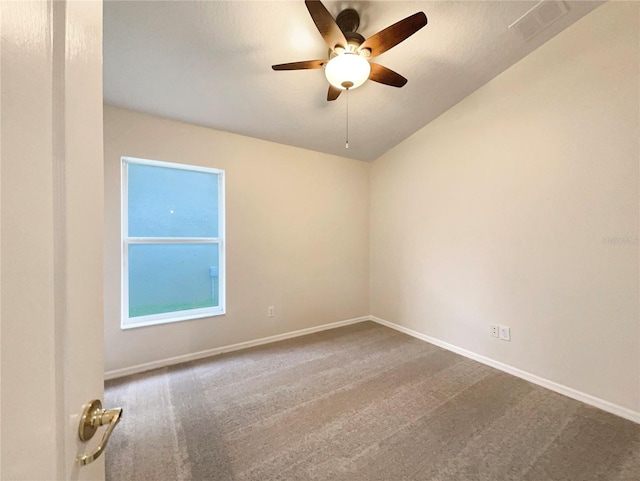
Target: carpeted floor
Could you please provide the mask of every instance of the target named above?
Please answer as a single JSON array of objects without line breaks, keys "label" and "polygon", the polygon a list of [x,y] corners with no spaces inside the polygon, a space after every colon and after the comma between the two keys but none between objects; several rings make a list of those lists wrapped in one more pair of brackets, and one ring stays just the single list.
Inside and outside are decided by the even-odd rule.
[{"label": "carpeted floor", "polygon": [[124,407],[124,418],[115,430],[106,453],[107,481],[162,481],[293,480],[393,481],[410,480],[452,481],[555,480],[580,481],[640,481],[640,426],[377,324],[368,322],[107,382],[105,397],[106,405]]}]

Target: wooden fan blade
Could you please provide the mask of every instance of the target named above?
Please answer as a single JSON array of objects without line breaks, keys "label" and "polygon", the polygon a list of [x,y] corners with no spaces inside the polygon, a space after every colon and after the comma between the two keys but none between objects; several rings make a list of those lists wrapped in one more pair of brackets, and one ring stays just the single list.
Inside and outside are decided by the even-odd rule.
[{"label": "wooden fan blade", "polygon": [[383,66],[375,63],[370,62],[371,71],[368,79],[382,84],[393,86],[398,88],[403,87],[407,83],[407,79],[394,71]]},{"label": "wooden fan blade", "polygon": [[328,58],[323,60],[313,60],[296,62],[274,65],[272,67],[273,70],[290,70],[313,69],[318,69],[322,68],[324,64],[328,63]]},{"label": "wooden fan blade", "polygon": [[422,12],[418,12],[390,26],[365,40],[358,49],[369,49],[371,52],[370,59],[379,55],[405,40],[427,24],[427,16]]},{"label": "wooden fan blade", "polygon": [[305,4],[314,22],[325,42],[332,51],[338,46],[346,48],[347,44],[347,40],[334,19],[323,4],[317,0],[305,0]]},{"label": "wooden fan blade", "polygon": [[332,101],[337,99],[343,90],[338,88],[331,85],[330,84],[327,96],[327,101]]}]

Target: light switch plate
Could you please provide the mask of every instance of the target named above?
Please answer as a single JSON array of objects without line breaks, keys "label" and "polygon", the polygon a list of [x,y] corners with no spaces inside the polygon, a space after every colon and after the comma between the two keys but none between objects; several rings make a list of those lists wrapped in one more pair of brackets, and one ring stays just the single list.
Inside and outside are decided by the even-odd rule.
[{"label": "light switch plate", "polygon": [[499,338],[503,340],[509,341],[511,340],[510,333],[510,328],[505,326],[500,326],[499,329]]}]

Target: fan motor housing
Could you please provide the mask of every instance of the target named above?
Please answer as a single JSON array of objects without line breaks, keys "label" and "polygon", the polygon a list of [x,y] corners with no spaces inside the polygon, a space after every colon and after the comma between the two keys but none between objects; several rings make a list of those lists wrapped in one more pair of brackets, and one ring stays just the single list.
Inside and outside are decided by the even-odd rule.
[{"label": "fan motor housing", "polygon": [[340,12],[336,18],[336,22],[340,29],[344,33],[356,32],[359,26],[359,21],[360,21],[358,12],[355,10],[350,8],[344,10]]},{"label": "fan motor housing", "polygon": [[[345,50],[352,52],[356,52],[358,48],[366,39],[361,34],[356,31],[359,26],[359,13],[355,10],[350,8],[344,10],[339,13],[336,19],[337,24],[344,35],[348,43]],[[342,51],[340,50],[337,52],[333,50],[329,49],[329,58],[333,58]]]}]

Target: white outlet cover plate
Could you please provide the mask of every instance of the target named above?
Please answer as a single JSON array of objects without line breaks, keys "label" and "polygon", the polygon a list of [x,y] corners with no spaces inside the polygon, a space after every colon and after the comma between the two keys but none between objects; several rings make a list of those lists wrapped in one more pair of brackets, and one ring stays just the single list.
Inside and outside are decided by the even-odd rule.
[{"label": "white outlet cover plate", "polygon": [[495,325],[490,325],[490,336],[498,338],[499,336],[499,326]]}]

